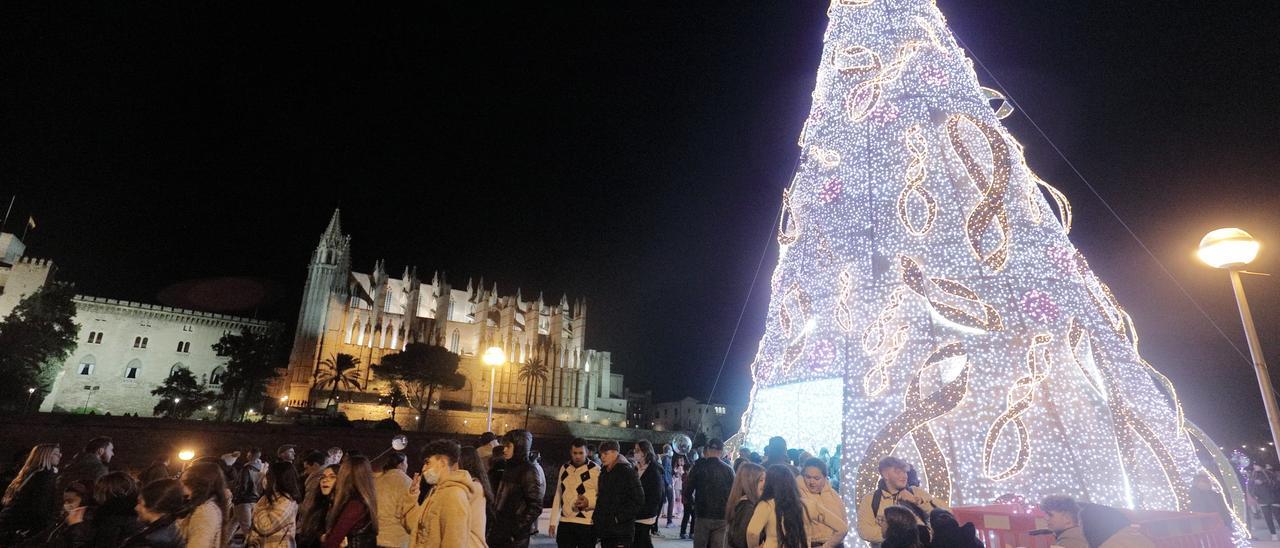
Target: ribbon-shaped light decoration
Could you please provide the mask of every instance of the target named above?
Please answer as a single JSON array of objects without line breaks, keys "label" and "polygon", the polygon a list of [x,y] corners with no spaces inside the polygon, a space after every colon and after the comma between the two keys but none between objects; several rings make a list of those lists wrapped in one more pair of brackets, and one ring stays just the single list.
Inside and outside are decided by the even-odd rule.
[{"label": "ribbon-shaped light decoration", "polygon": [[[1030,435],[1022,416],[1031,406],[1036,390],[1045,379],[1050,366],[1048,345],[1052,340],[1052,335],[1043,333],[1035,335],[1027,354],[1029,374],[1018,378],[1007,394],[1007,410],[997,418],[988,430],[984,443],[983,456],[983,473],[994,481],[1001,481],[1014,476],[1024,469],[1029,460],[1030,452]],[[1005,427],[1010,423],[1014,425],[1018,441],[1018,448],[1014,463],[1004,470],[996,472],[992,470],[992,464],[994,449]]]},{"label": "ribbon-shaped light decoration", "polygon": [[[946,126],[951,146],[961,161],[970,179],[981,192],[980,199],[967,216],[965,227],[971,249],[980,262],[996,271],[1002,270],[1008,260],[1008,249],[1011,233],[1005,202],[1011,171],[1011,159],[1008,145],[998,128],[985,122],[970,114],[958,113],[948,118]],[[992,172],[988,175],[966,142],[961,130],[961,124],[966,122],[976,128],[985,138],[991,154]],[[994,222],[1000,239],[989,253],[984,253],[981,244],[984,235]]]},{"label": "ribbon-shaped light decoration", "polygon": [[1180,511],[1186,511],[1191,503],[1188,486],[1183,480],[1171,452],[1155,432],[1134,410],[1119,388],[1115,374],[1088,332],[1074,316],[1069,322],[1068,339],[1072,356],[1081,370],[1085,370],[1080,357],[1081,347],[1084,342],[1089,341],[1090,354],[1103,379],[1102,389],[1108,394],[1107,401],[1114,435],[1120,447],[1121,461],[1130,477],[1136,477],[1140,464],[1138,460],[1139,447],[1134,438],[1134,434],[1151,451],[1164,475]]},{"label": "ribbon-shaped light decoration", "polygon": [[[958,282],[942,278],[926,277],[919,263],[903,254],[899,259],[904,284],[911,290],[927,300],[932,307],[944,318],[959,325],[990,332],[1003,330],[1002,320],[995,308],[982,301],[974,291]],[[935,287],[944,297],[960,298],[959,306],[949,304],[934,298],[930,286]],[[976,310],[971,313],[960,306]]]},{"label": "ribbon-shaped light decoration", "polygon": [[[906,185],[897,198],[897,214],[900,222],[913,236],[923,236],[931,229],[937,213],[937,201],[923,186],[926,176],[926,161],[928,145],[920,125],[910,126],[906,133],[905,143],[910,155],[906,170]],[[924,219],[917,224],[909,210],[909,202],[914,195],[924,202],[925,212]]]},{"label": "ribbon-shaped light decoration", "polygon": [[1029,214],[1033,223],[1037,225],[1042,224],[1043,218],[1038,201],[1040,194],[1039,190],[1043,189],[1053,201],[1059,221],[1063,228],[1065,233],[1069,234],[1073,223],[1073,213],[1070,203],[1065,194],[1042,179],[1028,166],[1023,146],[1015,139],[1011,139],[1012,143],[1016,150],[1015,156],[1019,159],[1022,168],[1031,183],[1025,186],[1024,196]]},{"label": "ribbon-shaped light decoration", "polygon": [[924,43],[917,41],[909,41],[898,48],[894,59],[888,63],[883,63],[879,55],[865,46],[852,46],[836,51],[832,64],[843,74],[857,78],[866,78],[851,88],[846,100],[845,111],[851,122],[860,122],[868,116],[880,102],[883,92],[883,86],[895,81],[901,77],[907,64],[914,58]]},{"label": "ribbon-shaped light decoration", "polygon": [[906,342],[909,326],[905,325],[890,326],[903,300],[904,290],[900,287],[892,291],[885,306],[873,321],[863,332],[862,343],[863,350],[870,355],[878,355],[876,362],[863,377],[863,387],[867,396],[879,396],[889,385],[888,369],[897,359]]},{"label": "ribbon-shaped light decoration", "polygon": [[785,246],[789,245],[797,241],[799,237],[800,229],[795,216],[791,201],[793,186],[784,189],[782,211],[779,221],[779,230],[777,238],[780,245]]},{"label": "ribbon-shaped light decoration", "polygon": [[779,320],[785,334],[789,339],[783,353],[782,366],[773,372],[772,381],[783,377],[801,356],[809,334],[812,329],[811,319],[812,303],[808,293],[798,284],[793,283],[783,296],[779,313]]},{"label": "ribbon-shaped light decoration", "polygon": [[1103,316],[1113,330],[1119,335],[1126,336],[1126,316],[1108,286],[1095,276],[1090,268],[1084,255],[1077,251],[1075,255],[1075,264],[1077,272],[1081,277],[1089,295],[1098,312]]},{"label": "ribbon-shaped light decoration", "polygon": [[[902,439],[911,434],[919,452],[929,485],[930,492],[943,501],[949,500],[951,488],[948,466],[941,450],[927,425],[931,421],[957,408],[966,395],[971,367],[967,360],[967,354],[962,343],[953,342],[944,345],[935,350],[922,367],[916,371],[907,387],[904,399],[904,411],[881,428],[867,446],[858,470],[856,485],[856,500],[860,500],[875,489],[879,477],[878,462],[888,456]],[[925,369],[949,358],[965,357],[965,362],[956,378],[944,384],[926,397],[920,394],[920,376]]]},{"label": "ribbon-shaped light decoration", "polygon": [[842,332],[847,333],[851,332],[854,328],[852,315],[852,311],[849,305],[849,301],[852,297],[854,290],[854,279],[851,265],[838,272],[836,285],[837,291],[837,300],[835,304],[835,320],[837,325]]}]

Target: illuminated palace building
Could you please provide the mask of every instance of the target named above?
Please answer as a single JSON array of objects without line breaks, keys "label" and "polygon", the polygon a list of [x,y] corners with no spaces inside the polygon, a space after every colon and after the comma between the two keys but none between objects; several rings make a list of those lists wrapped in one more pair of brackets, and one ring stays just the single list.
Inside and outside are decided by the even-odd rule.
[{"label": "illuminated palace building", "polygon": [[495,413],[524,411],[527,383],[519,378],[520,365],[536,357],[546,366],[546,379],[533,383],[533,415],[559,420],[625,426],[626,410],[622,375],[612,373],[610,353],[585,348],[586,306],[580,301],[572,304],[563,296],[558,303],[544,301],[541,295],[531,300],[523,299],[518,289],[514,295],[500,296],[496,284],[489,288],[468,281],[465,289],[454,288],[438,273],[428,282],[419,279],[415,269],[407,267],[399,278],[389,277],[381,260],[368,273],[351,271],[350,236],[342,234],[339,214],[336,210],[312,255],[286,378],[289,404],[325,406],[325,391],[312,389],[329,361],[341,353],[359,358],[359,391],[342,392],[340,408],[352,419],[385,418],[389,409],[378,401],[389,388],[373,374],[384,356],[401,351],[409,342],[424,342],[443,346],[461,356],[459,371],[467,379],[462,389],[443,392],[432,406],[442,410],[485,412],[488,406],[490,370],[478,358],[493,345],[504,349],[508,363],[497,369],[493,394]]}]

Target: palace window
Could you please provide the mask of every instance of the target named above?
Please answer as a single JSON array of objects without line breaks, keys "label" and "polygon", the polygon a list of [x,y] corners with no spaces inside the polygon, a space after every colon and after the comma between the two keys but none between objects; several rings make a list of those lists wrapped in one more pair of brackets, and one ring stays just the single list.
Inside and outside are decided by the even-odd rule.
[{"label": "palace window", "polygon": [[138,379],[141,366],[140,360],[134,359],[126,366],[124,376],[127,379]]},{"label": "palace window", "polygon": [[226,368],[219,366],[214,370],[210,376],[209,383],[211,385],[217,386],[222,384],[225,378],[226,374]]},{"label": "palace window", "polygon": [[186,342],[180,341],[177,346],[177,352],[182,353],[189,353],[190,346],[190,342]]},{"label": "palace window", "polygon": [[94,369],[95,361],[92,356],[86,356],[80,360],[77,370],[79,375],[87,376],[92,374]]},{"label": "palace window", "polygon": [[91,344],[94,343],[95,338],[97,334],[97,333],[92,331],[88,333],[88,337],[86,342]]},{"label": "palace window", "polygon": [[135,337],[133,348],[145,349],[147,348],[148,340],[150,340],[146,337]]},{"label": "palace window", "polygon": [[723,415],[726,414],[726,407],[724,406],[715,406],[715,413],[719,415]]},{"label": "palace window", "polygon": [[458,353],[460,349],[460,333],[456,328],[451,337],[450,342],[450,351],[454,353]]}]

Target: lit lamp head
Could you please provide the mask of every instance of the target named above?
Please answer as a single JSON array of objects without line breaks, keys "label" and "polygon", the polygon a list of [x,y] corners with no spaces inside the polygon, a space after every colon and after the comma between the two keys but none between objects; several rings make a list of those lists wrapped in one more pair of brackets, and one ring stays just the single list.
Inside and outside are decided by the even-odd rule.
[{"label": "lit lamp head", "polygon": [[486,366],[497,367],[502,366],[506,359],[503,350],[499,347],[494,346],[487,349],[482,356],[482,361]]},{"label": "lit lamp head", "polygon": [[183,450],[179,452],[178,457],[182,462],[187,462],[193,459],[195,455],[194,451],[187,449],[189,450]]},{"label": "lit lamp head", "polygon": [[1222,268],[1233,269],[1242,267],[1255,260],[1260,248],[1260,243],[1248,233],[1238,228],[1222,228],[1210,232],[1200,242],[1197,254],[1202,261],[1215,268]]}]

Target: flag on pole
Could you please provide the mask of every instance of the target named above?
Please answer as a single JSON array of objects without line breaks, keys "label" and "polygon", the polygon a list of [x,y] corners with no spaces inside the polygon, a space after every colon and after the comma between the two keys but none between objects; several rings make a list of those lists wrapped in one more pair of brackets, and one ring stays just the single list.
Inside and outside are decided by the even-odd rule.
[{"label": "flag on pole", "polygon": [[32,229],[36,228],[36,223],[33,217],[29,216],[27,225],[28,229]]}]

